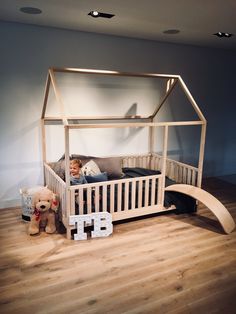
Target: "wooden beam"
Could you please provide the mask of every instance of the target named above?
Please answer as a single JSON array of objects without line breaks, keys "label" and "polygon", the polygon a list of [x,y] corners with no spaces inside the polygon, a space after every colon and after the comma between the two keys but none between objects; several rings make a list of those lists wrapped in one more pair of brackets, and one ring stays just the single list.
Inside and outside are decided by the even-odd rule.
[{"label": "wooden beam", "polygon": [[146,122],[122,123],[110,123],[99,125],[101,124],[89,124],[85,123],[81,124],[68,124],[68,127],[71,129],[90,128],[120,128],[131,127],[129,128],[136,127],[142,127],[169,126],[178,126],[197,125],[201,125],[204,123],[201,121],[180,121],[176,122]]},{"label": "wooden beam", "polygon": [[177,78],[180,76],[178,75],[166,74],[146,73],[125,72],[118,71],[102,70],[89,69],[75,68],[58,68],[56,67],[51,69],[55,72],[62,72],[86,74],[95,74],[102,75],[121,76],[141,77],[145,77],[162,78],[166,79],[167,78]]},{"label": "wooden beam", "polygon": [[59,105],[60,112],[61,118],[63,121],[64,125],[68,125],[68,122],[65,116],[65,112],[64,105],[62,101],[61,96],[57,87],[54,73],[52,69],[49,69],[49,76],[50,74],[52,84],[56,99]]},{"label": "wooden beam", "polygon": [[45,116],[45,115],[47,104],[49,93],[50,83],[51,79],[49,73],[47,75],[46,85],[45,87],[44,100],[43,107],[41,116],[42,120]]},{"label": "wooden beam", "polygon": [[178,81],[178,79],[174,79],[174,81],[170,86],[168,90],[167,89],[166,93],[161,101],[159,105],[156,109],[151,116],[153,118],[155,117],[161,108],[162,106],[165,102],[168,97],[176,85]]},{"label": "wooden beam", "polygon": [[200,109],[194,99],[181,77],[179,77],[179,81],[181,86],[185,93],[187,97],[191,103],[200,120],[204,122],[205,124],[206,122],[206,120]]},{"label": "wooden beam", "polygon": [[[110,116],[72,116],[66,116],[66,119],[69,120],[79,120],[83,121],[90,120],[102,121],[105,120],[134,120],[132,121],[139,120],[150,120],[150,117],[148,116]],[[49,116],[45,117],[45,120],[62,120],[62,118],[58,116]]]}]

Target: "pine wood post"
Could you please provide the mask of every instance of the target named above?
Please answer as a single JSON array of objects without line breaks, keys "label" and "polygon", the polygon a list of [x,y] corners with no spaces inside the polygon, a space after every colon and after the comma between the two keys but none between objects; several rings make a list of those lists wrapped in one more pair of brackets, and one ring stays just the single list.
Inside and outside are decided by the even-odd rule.
[{"label": "pine wood post", "polygon": [[41,139],[42,143],[41,142],[42,148],[42,156],[43,162],[46,162],[47,161],[46,154],[46,143],[45,128],[45,122],[43,118],[41,120],[41,137],[42,135]]},{"label": "pine wood post", "polygon": [[[149,129],[149,149],[148,147],[150,157],[149,161],[149,165],[148,165],[151,170],[152,156],[152,155],[154,151],[154,144],[155,134],[154,130],[157,128],[153,126],[150,126]],[[153,122],[153,119],[151,119],[151,122]]]},{"label": "pine wood post", "polygon": [[[69,153],[69,130],[68,126],[64,126],[65,147],[65,170],[66,188],[66,207],[67,225],[68,223],[70,214],[71,214],[71,200],[70,193],[71,195],[70,186],[70,172],[69,168],[70,164]],[[67,226],[67,238],[70,239],[71,237],[71,227]]]},{"label": "pine wood post", "polygon": [[204,156],[205,138],[206,136],[206,123],[205,123],[202,125],[201,132],[200,146],[199,155],[198,169],[197,186],[200,187],[201,187],[202,179],[203,168]]},{"label": "pine wood post", "polygon": [[168,126],[167,124],[164,128],[163,146],[163,151],[162,162],[161,171],[162,175],[161,184],[161,205],[164,206],[164,201],[165,185],[166,167],[167,157],[168,139]]},{"label": "pine wood post", "polygon": [[69,128],[66,126],[64,126],[64,130],[65,144],[65,174],[66,184],[67,190],[70,186],[70,173],[69,168],[70,164],[69,149]]}]

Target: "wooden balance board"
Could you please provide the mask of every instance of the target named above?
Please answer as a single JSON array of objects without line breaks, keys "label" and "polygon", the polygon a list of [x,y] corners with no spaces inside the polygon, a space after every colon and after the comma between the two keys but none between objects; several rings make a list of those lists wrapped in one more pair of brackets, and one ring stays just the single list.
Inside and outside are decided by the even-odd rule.
[{"label": "wooden balance board", "polygon": [[212,195],[206,191],[200,188],[193,186],[185,184],[174,184],[165,188],[165,191],[173,191],[182,193],[190,196],[194,198],[204,204],[216,217],[218,219],[224,230],[227,234],[231,233],[234,229],[235,227],[235,223],[232,217],[228,211],[222,203],[216,198]]}]

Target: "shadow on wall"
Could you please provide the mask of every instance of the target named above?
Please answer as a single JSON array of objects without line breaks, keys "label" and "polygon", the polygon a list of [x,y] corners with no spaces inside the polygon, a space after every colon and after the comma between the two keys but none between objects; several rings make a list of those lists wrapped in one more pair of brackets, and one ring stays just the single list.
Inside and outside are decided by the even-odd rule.
[{"label": "shadow on wall", "polygon": [[[133,128],[121,128],[117,129],[116,134],[116,139],[120,141],[120,140],[124,141],[128,141],[130,138],[134,137],[137,133],[143,129],[142,127],[136,127],[138,128],[131,127]],[[133,103],[124,116],[127,117],[133,117],[137,115],[137,109],[138,105],[137,103]],[[128,120],[127,122],[129,122]]]}]

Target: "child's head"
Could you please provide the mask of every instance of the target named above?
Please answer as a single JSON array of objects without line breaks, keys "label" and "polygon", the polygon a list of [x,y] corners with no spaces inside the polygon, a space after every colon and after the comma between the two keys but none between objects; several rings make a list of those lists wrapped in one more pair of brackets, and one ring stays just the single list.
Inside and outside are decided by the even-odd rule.
[{"label": "child's head", "polygon": [[75,160],[71,160],[70,163],[70,173],[72,176],[79,175],[80,173],[80,171],[82,167],[82,163],[80,159],[73,159]]}]

